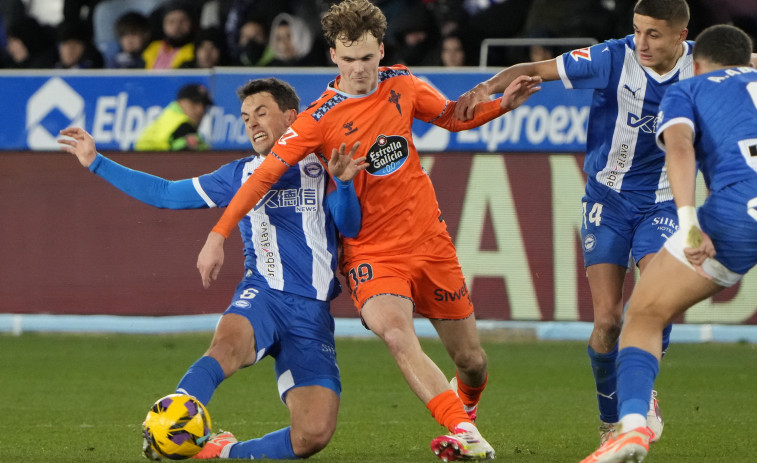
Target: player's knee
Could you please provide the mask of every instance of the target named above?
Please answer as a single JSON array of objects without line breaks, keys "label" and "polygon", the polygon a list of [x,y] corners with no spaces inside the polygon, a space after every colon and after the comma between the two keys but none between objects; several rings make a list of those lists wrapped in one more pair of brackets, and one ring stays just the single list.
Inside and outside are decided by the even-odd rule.
[{"label": "player's knee", "polygon": [[391,327],[382,331],[381,337],[387,346],[391,354],[396,358],[406,352],[407,352],[411,345],[417,345],[417,339],[413,333],[409,333],[399,327]]},{"label": "player's knee", "polygon": [[476,349],[460,350],[453,354],[453,361],[458,371],[462,372],[469,377],[473,377],[484,376],[487,368],[487,358],[483,349],[480,348]]},{"label": "player's knee", "polygon": [[224,372],[227,378],[240,369],[244,364],[247,353],[247,349],[230,340],[224,340],[218,341],[214,340],[207,352],[206,355],[210,356],[217,360]]},{"label": "player's knee", "polygon": [[621,329],[621,322],[620,318],[612,317],[603,317],[595,319],[594,324],[594,329],[593,337],[601,341],[606,347],[611,348],[616,342],[619,337]]}]

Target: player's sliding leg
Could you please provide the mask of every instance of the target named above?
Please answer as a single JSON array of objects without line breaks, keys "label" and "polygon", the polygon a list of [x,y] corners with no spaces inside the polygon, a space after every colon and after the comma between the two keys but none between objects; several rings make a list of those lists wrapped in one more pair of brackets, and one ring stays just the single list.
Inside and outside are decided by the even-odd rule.
[{"label": "player's sliding leg", "polygon": [[204,355],[191,366],[178,384],[176,391],[194,396],[205,405],[207,405],[216,389],[224,379],[229,377],[244,366],[252,365],[256,361],[254,332],[250,319],[240,314],[227,312],[221,318],[216,328],[213,339],[209,348]]},{"label": "player's sliding leg", "polygon": [[219,363],[215,358],[208,356],[203,356],[192,365],[190,367],[180,381],[175,392],[192,395],[205,405],[207,405],[213,394],[216,389],[225,378],[225,374]]},{"label": "player's sliding leg", "polygon": [[462,407],[460,400],[452,390],[447,390],[431,399],[426,405],[433,417],[450,431],[450,433],[433,439],[430,445],[433,452],[441,459],[445,461],[494,459],[495,452],[491,445],[481,436],[475,425]]},{"label": "player's sliding leg", "polygon": [[470,419],[474,422],[477,418],[478,404],[487,382],[488,378],[486,354],[481,347],[475,320],[475,315],[471,315],[461,320],[452,320],[430,319],[440,338],[456,367],[456,375],[450,382],[451,387],[461,400]]}]

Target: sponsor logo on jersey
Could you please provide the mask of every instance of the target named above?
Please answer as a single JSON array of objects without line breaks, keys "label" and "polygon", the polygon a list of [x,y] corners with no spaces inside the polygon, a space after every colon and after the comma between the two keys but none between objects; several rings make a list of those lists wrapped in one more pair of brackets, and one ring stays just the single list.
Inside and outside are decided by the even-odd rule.
[{"label": "sponsor logo on jersey", "polygon": [[349,135],[357,131],[359,129],[353,127],[354,122],[353,121],[349,121],[343,125],[343,128],[347,131],[343,134],[345,135]]},{"label": "sponsor logo on jersey", "polygon": [[374,143],[368,151],[367,156],[367,161],[369,165],[366,170],[370,175],[383,176],[388,175],[399,169],[406,161],[409,154],[408,142],[403,136],[391,136],[379,135]]},{"label": "sponsor logo on jersey", "polygon": [[588,47],[584,47],[586,48],[583,48],[571,51],[569,54],[573,59],[573,60],[577,62],[580,59],[591,61],[591,56],[590,51]]},{"label": "sponsor logo on jersey", "polygon": [[273,209],[291,207],[295,208],[295,212],[314,212],[318,210],[318,197],[317,190],[312,188],[294,188],[290,189],[275,189],[269,190],[253,209],[253,213],[265,206],[268,209]]},{"label": "sponsor logo on jersey", "polygon": [[453,292],[451,292],[441,288],[434,289],[434,298],[436,301],[449,302],[453,302],[458,300],[467,299],[470,304],[469,296],[469,292],[466,284],[463,282],[463,286],[457,290]]},{"label": "sponsor logo on jersey", "polygon": [[629,85],[625,84],[623,88],[626,90],[627,90],[632,94],[634,98],[636,98],[636,94],[641,88],[641,87],[633,91]]},{"label": "sponsor logo on jersey", "polygon": [[271,236],[271,225],[266,222],[262,222],[259,227],[258,239],[258,243],[260,251],[260,255],[259,262],[265,267],[263,272],[269,277],[276,277],[276,271],[279,266],[279,262],[276,255],[272,249]]},{"label": "sponsor logo on jersey", "polygon": [[653,226],[656,226],[659,231],[667,232],[668,236],[672,235],[679,228],[674,218],[661,216],[657,216],[652,219]]},{"label": "sponsor logo on jersey", "polygon": [[597,244],[597,240],[594,234],[588,234],[584,239],[583,245],[584,249],[586,252],[590,252],[594,250],[595,249]]},{"label": "sponsor logo on jersey", "polygon": [[649,115],[640,117],[636,115],[629,112],[627,119],[627,124],[633,128],[637,128],[641,131],[645,133],[651,134],[655,133],[657,125],[657,117],[653,115]]}]

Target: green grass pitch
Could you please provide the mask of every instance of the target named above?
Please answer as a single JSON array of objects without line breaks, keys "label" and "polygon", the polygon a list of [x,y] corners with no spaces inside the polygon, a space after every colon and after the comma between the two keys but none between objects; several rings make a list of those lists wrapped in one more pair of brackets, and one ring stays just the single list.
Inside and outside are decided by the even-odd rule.
[{"label": "green grass pitch", "polygon": [[[0,391],[3,407],[0,422],[0,462],[142,462],[140,425],[150,405],[158,398],[171,392],[186,369],[207,348],[211,333],[172,335],[73,335],[32,333],[19,336],[0,335]],[[508,462],[578,462],[595,448],[598,442],[595,397],[584,343],[565,342],[507,342],[485,341],[490,367],[490,380],[480,406],[478,426],[497,451],[497,460]],[[654,446],[646,462],[755,462],[754,434],[757,422],[757,346],[749,344],[673,345],[664,359],[657,387],[666,424],[662,440]],[[328,447],[310,460],[324,462],[437,462],[428,447],[430,440],[443,432],[417,398],[410,392],[382,343],[375,339],[338,339],[337,345],[344,386],[337,431]],[[260,364],[241,371],[221,385],[208,407],[216,429],[230,430],[243,439],[257,437],[287,425],[289,415],[277,396],[270,358]],[[436,340],[422,340],[426,351],[450,377],[453,368],[441,345]]]}]

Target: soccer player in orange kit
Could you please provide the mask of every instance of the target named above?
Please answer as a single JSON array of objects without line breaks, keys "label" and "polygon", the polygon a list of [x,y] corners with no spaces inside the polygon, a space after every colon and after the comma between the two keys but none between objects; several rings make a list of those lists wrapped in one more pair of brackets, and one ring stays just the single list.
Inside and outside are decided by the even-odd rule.
[{"label": "soccer player in orange kit", "polygon": [[[338,66],[339,74],[317,101],[304,110],[277,143],[266,160],[243,185],[209,235],[197,261],[205,288],[217,276],[223,261],[223,244],[238,221],[256,205],[281,174],[308,153],[323,153],[322,163],[333,150],[352,146],[350,152],[367,156],[368,168],[353,179],[362,210],[362,228],[355,238],[344,238],[342,266],[351,290],[351,296],[366,326],[385,342],[408,384],[439,423],[450,431],[432,440],[431,448],[438,457],[447,461],[492,459],[495,450],[482,438],[474,423],[477,405],[487,379],[487,361],[478,336],[472,306],[455,249],[441,216],[432,183],[423,169],[412,139],[411,127],[414,117],[454,132],[477,127],[517,107],[539,88],[540,78],[523,76],[513,81],[501,98],[477,105],[473,119],[463,122],[454,118],[454,104],[402,66],[378,67],[384,55],[383,39],[387,25],[383,12],[367,0],[345,0],[332,6],[321,21],[333,62]],[[436,364],[423,351],[414,330],[413,311],[429,319],[456,366],[456,375],[450,383]]]}]

